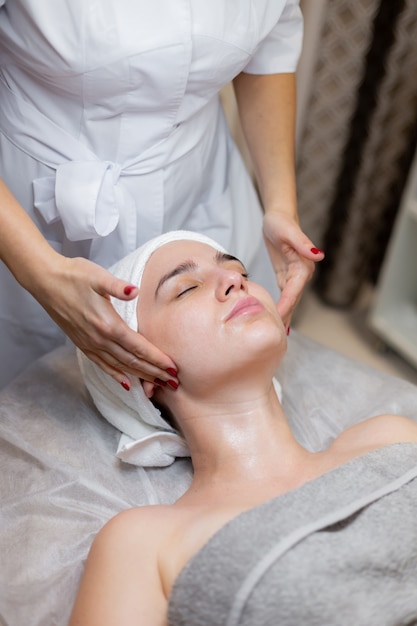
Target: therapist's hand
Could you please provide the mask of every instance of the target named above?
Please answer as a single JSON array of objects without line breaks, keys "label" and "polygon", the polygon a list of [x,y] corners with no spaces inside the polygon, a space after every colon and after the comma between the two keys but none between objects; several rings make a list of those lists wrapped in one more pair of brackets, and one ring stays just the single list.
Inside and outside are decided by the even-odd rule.
[{"label": "therapist's hand", "polygon": [[301,297],[307,282],[313,277],[315,262],[323,260],[324,252],[316,248],[309,238],[303,233],[297,221],[285,213],[277,211],[271,211],[266,213],[264,217],[263,230],[268,251],[277,279],[278,285],[281,290],[281,296],[277,305],[277,309],[287,329],[290,327],[292,315]]},{"label": "therapist's hand", "polygon": [[[110,301],[110,296],[125,300],[132,300],[138,295],[138,288],[114,277],[111,273],[94,263],[83,258],[66,258],[58,255],[58,263],[33,293],[51,317],[72,341],[79,348],[93,361],[128,390],[134,377],[148,381],[161,380],[178,382],[175,375],[176,365],[171,359],[138,333],[130,329],[114,309]],[[169,373],[168,369],[175,370]]]}]

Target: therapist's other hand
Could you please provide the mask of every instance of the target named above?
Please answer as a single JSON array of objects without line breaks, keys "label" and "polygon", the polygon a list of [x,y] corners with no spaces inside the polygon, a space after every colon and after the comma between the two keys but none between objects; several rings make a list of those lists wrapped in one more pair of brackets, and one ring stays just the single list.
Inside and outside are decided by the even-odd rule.
[{"label": "therapist's other hand", "polygon": [[162,381],[175,380],[176,366],[171,359],[138,333],[129,328],[112,306],[110,296],[123,300],[131,300],[138,295],[138,288],[115,277],[111,273],[94,263],[83,258],[67,258],[59,256],[57,265],[34,294],[51,317],[72,341],[88,357],[128,390],[133,377],[140,378],[146,381],[153,381],[157,378]]},{"label": "therapist's other hand", "polygon": [[315,247],[309,238],[304,234],[296,220],[285,213],[277,211],[271,211],[266,213],[264,217],[263,230],[268,251],[277,279],[278,285],[281,290],[281,296],[277,305],[277,309],[287,329],[290,327],[292,315],[302,295],[304,288],[313,275],[315,267],[315,262],[323,260],[324,252]]}]

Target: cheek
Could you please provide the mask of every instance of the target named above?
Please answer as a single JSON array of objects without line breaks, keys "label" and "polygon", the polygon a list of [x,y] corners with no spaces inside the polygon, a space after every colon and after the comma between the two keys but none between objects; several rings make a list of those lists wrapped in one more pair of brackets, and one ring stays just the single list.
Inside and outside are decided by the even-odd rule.
[{"label": "cheek", "polygon": [[191,310],[187,310],[185,315],[178,316],[169,331],[165,327],[164,336],[164,342],[167,350],[179,367],[193,368],[197,361],[200,365],[209,351],[211,345],[216,344],[216,334],[208,316],[203,314],[201,308],[193,314]]},{"label": "cheek", "polygon": [[207,351],[214,336],[213,319],[208,312],[207,307],[198,306],[188,303],[183,307],[171,307],[149,310],[138,307],[139,332],[149,341],[174,360],[178,367],[184,366],[191,367],[197,353],[201,364],[201,355]]}]

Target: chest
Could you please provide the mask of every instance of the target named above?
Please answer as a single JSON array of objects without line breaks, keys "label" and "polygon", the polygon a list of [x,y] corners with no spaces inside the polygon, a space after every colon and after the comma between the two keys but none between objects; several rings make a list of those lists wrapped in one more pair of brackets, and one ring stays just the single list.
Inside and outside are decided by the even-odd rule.
[{"label": "chest", "polygon": [[231,46],[247,54],[253,52],[260,40],[277,22],[285,4],[284,0],[205,0],[120,0],[71,0],[56,0],[52,3],[44,0],[9,0],[0,12],[0,27],[2,47],[21,54],[27,64],[32,59],[41,64],[53,55],[60,71],[86,71],[116,59],[153,51],[159,48],[181,44],[192,48],[192,54],[196,60],[205,55],[208,40],[215,41],[218,46]]},{"label": "chest", "polygon": [[[275,27],[285,6],[285,0],[154,0],[53,0],[7,0],[0,12],[0,62],[25,94],[31,94],[36,106],[61,125],[67,126],[69,117],[75,120],[76,129],[85,122],[89,124],[122,116],[127,119],[140,113],[152,127],[152,141],[166,133],[174,123],[181,123],[200,109],[243,69],[255,54],[260,43]],[[158,127],[155,137],[154,121],[164,119],[162,130]],[[55,104],[54,112],[50,112],[51,95]],[[80,111],[84,111],[84,119],[80,119]],[[68,111],[62,121],[62,111]]]}]

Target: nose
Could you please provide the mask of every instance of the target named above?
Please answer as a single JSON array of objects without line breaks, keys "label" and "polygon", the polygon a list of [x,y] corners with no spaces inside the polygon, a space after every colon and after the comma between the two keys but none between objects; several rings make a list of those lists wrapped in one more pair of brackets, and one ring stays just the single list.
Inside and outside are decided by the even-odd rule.
[{"label": "nose", "polygon": [[238,271],[232,270],[220,269],[219,274],[219,278],[216,290],[216,295],[219,300],[223,301],[227,299],[235,292],[242,291],[247,292],[247,283],[244,277]]}]

